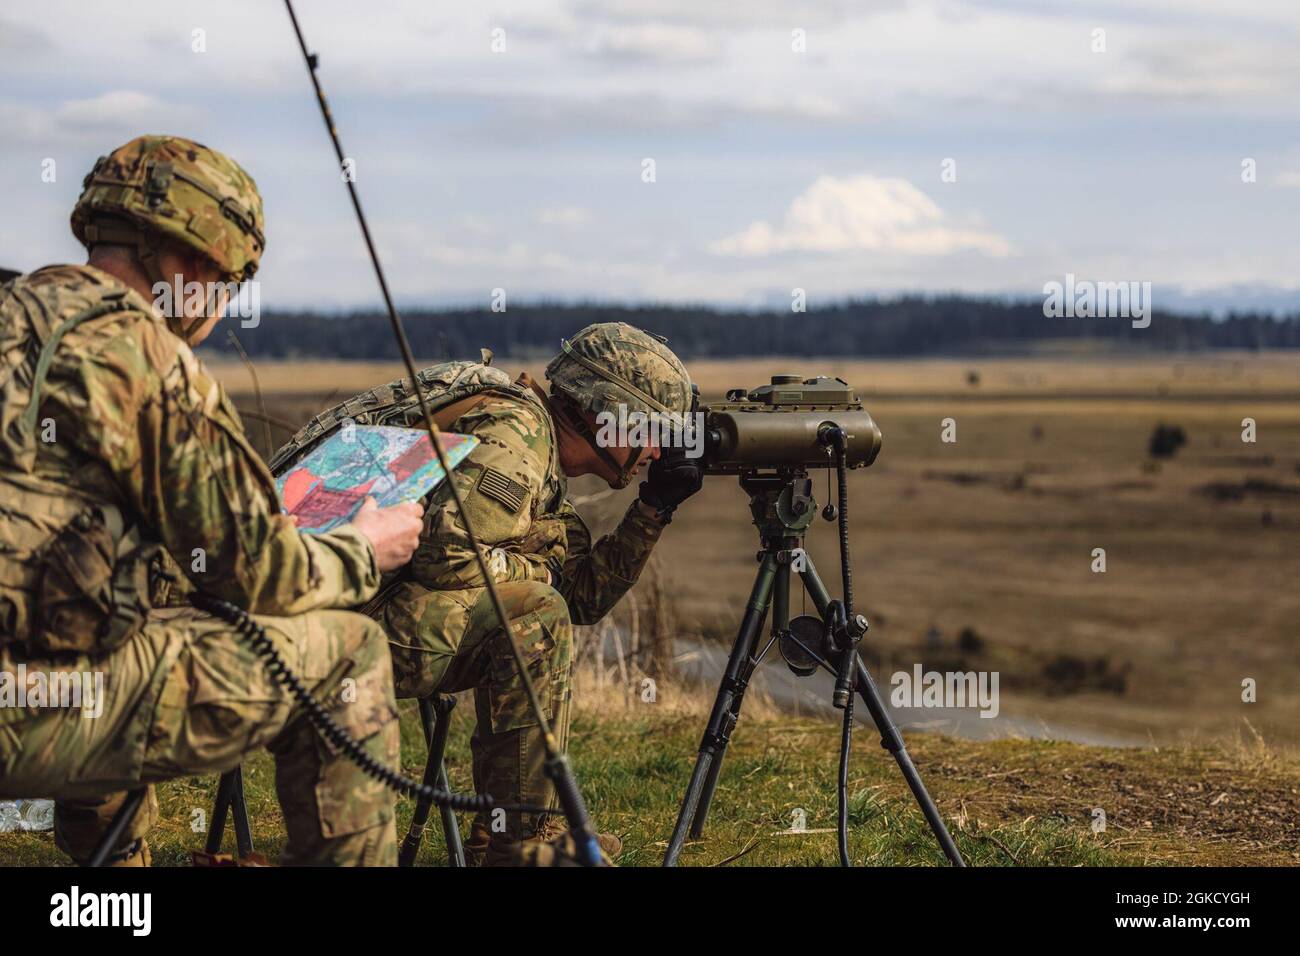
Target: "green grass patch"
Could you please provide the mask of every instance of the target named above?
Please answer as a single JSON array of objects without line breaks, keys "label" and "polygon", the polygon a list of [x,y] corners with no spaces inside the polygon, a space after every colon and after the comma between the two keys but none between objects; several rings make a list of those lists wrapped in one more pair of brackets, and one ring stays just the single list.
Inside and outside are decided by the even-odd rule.
[{"label": "green grass patch", "polygon": [[[1300,776],[1294,766],[1271,757],[1208,749],[1114,750],[1040,741],[971,742],[917,733],[909,741],[913,756],[968,864],[990,866],[1061,866],[1296,863],[1299,858],[1292,824],[1300,810]],[[742,721],[729,749],[703,839],[687,844],[680,865],[830,866],[838,863],[835,829],[838,727],[814,720]],[[701,730],[700,717],[683,715],[603,716],[581,713],[575,718],[570,751],[584,793],[600,830],[619,834],[624,843],[620,866],[659,865],[694,761]],[[878,746],[875,734],[859,730],[850,767],[850,850],[855,866],[945,865],[944,858],[890,756]],[[216,777],[176,779],[158,787],[162,819],[149,837],[155,865],[186,865],[192,849],[201,848],[216,788]],[[259,752],[244,767],[256,849],[274,861],[283,844],[282,822],[274,793],[274,767],[268,755]],[[0,834],[0,860],[9,865],[57,865],[64,862],[49,833]],[[454,713],[447,760],[453,788],[471,789],[469,750],[472,710],[463,706]],[[411,777],[422,774],[425,753],[414,702],[402,703],[402,765]],[[446,855],[435,819],[417,864],[442,865]],[[414,802],[398,801],[398,839],[405,833]],[[1106,813],[1107,827],[1094,833],[1098,808]]]}]

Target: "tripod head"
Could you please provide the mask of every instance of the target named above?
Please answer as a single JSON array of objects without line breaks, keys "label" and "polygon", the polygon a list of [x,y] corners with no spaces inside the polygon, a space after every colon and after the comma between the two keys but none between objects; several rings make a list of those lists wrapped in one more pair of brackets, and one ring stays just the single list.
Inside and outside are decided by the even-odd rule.
[{"label": "tripod head", "polygon": [[[848,437],[844,429],[833,423],[823,423],[818,430],[818,440],[829,452],[839,477],[839,508],[828,504],[822,514],[827,521],[838,519],[844,594],[843,599],[827,599],[821,618],[803,615],[776,629],[777,645],[790,670],[797,676],[809,677],[822,665],[836,674],[833,705],[844,710],[853,696],[856,677],[856,646],[869,627],[866,617],[853,611],[851,569],[847,519],[846,466]],[[813,482],[804,465],[781,466],[772,471],[743,473],[739,483],[750,496],[750,509],[764,549],[757,557],[770,553],[781,570],[779,587],[785,589],[790,571],[805,574],[813,567],[802,545],[816,511]],[[875,429],[875,445],[879,446],[879,429]]]}]

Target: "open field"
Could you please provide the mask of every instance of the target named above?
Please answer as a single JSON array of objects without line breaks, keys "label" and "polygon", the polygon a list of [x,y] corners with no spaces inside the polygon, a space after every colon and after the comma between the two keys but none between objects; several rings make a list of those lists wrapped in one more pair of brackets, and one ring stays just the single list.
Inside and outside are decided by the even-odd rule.
[{"label": "open field", "polygon": [[[911,397],[956,394],[974,398],[994,396],[1059,398],[1063,394],[1083,393],[1094,397],[1201,398],[1238,393],[1253,396],[1270,393],[1286,399],[1300,395],[1300,356],[1287,352],[1242,353],[1220,352],[1209,354],[1140,355],[1116,353],[1068,358],[1053,356],[1029,358],[874,360],[836,358],[783,357],[691,361],[688,367],[705,396],[719,396],[728,387],[759,384],[773,373],[790,371],[838,376],[855,385],[863,397]],[[270,360],[255,363],[266,396],[307,398],[337,393],[338,398],[405,375],[400,362],[356,362],[310,359],[302,361]],[[250,391],[250,372],[238,361],[225,357],[205,359],[233,394]],[[540,381],[546,362],[497,357],[493,364],[511,371],[526,370]],[[973,387],[966,378],[970,371],[978,372],[980,383]]]},{"label": "open field", "polygon": [[[1116,750],[1042,741],[1009,740],[977,743],[931,734],[914,735],[911,749],[968,864],[1006,866],[1296,865],[1300,860],[1293,824],[1300,811],[1300,769],[1256,743],[1197,749]],[[729,751],[704,840],[686,845],[680,865],[835,865],[837,727],[823,721],[776,719],[766,714],[745,725]],[[697,705],[677,706],[669,699],[625,709],[591,692],[576,714],[571,746],[576,771],[599,827],[624,839],[620,865],[659,865],[672,827],[704,716]],[[863,731],[850,767],[850,849],[855,865],[942,865],[945,861],[889,757]],[[215,795],[215,776],[174,781],[159,786],[160,820],[150,838],[154,866],[186,865],[205,837],[192,829],[196,819],[205,824]],[[283,843],[283,826],[274,794],[273,767],[267,754],[259,753],[244,766],[255,850],[274,861]],[[0,834],[0,856],[8,865],[49,865],[64,862],[49,833]],[[447,761],[453,788],[470,788],[468,744],[472,708],[455,711]],[[403,768],[419,777],[424,758],[415,706],[403,705]],[[437,866],[446,859],[435,815],[416,863]],[[399,800],[398,838],[405,834],[413,802]],[[1105,830],[1093,832],[1097,809],[1105,812]],[[800,810],[805,832],[791,831]]]},{"label": "open field", "polygon": [[[757,385],[777,371],[836,374],[859,386],[886,439],[875,466],[851,475],[856,592],[873,625],[864,647],[886,675],[921,662],[928,668],[999,671],[1002,714],[1021,719],[1143,742],[1204,741],[1236,736],[1248,722],[1273,744],[1300,743],[1300,410],[1300,356],[1286,353],[1217,355],[868,362],[803,358],[690,363],[706,398],[735,385]],[[731,478],[710,478],[703,492],[682,507],[656,552],[682,635],[730,636],[752,581],[755,539],[744,497]],[[401,374],[397,365],[259,363],[258,375],[270,415],[298,425],[326,405]],[[582,508],[597,529],[616,520],[635,491],[607,495],[587,478],[574,483],[574,494],[596,496]],[[1157,422],[1182,426],[1189,441],[1172,460],[1149,460],[1146,441]],[[828,582],[839,574],[834,527],[817,521],[808,548]],[[241,409],[256,411],[248,370],[237,363],[217,366]],[[979,639],[979,651],[961,651],[957,638],[968,627]],[[1243,443],[1241,422],[1248,416],[1257,422],[1257,442]],[[945,417],[957,422],[957,442],[939,440]],[[1106,549],[1106,573],[1091,571],[1095,548]],[[1242,681],[1257,683],[1257,701],[1242,702]]]}]

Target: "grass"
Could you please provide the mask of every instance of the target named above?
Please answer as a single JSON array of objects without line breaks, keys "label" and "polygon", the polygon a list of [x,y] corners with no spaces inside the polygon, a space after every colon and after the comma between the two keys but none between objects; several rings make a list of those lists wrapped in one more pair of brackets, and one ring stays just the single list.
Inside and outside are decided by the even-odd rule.
[{"label": "grass", "polygon": [[[912,734],[909,747],[968,864],[985,866],[1284,865],[1300,862],[1294,821],[1300,813],[1300,767],[1257,742],[1204,748],[1110,749],[1043,741],[968,742],[932,734]],[[758,719],[743,720],[732,743],[703,840],[686,845],[681,865],[823,866],[837,864],[835,832],[838,729],[829,722],[774,717],[760,709]],[[627,706],[608,702],[582,708],[574,721],[571,751],[582,788],[600,828],[623,838],[622,866],[658,866],[694,759],[703,719],[698,702]],[[945,862],[893,763],[866,730],[857,733],[850,773],[850,848],[854,863],[861,866],[941,865]],[[215,790],[216,778],[187,778],[160,785],[161,820],[150,839],[155,865],[184,865],[203,840],[202,832]],[[246,783],[256,848],[273,860],[282,844],[281,822],[273,791],[273,766],[265,753],[246,763]],[[49,833],[0,835],[0,859],[11,865],[51,865],[63,862]],[[454,717],[448,763],[454,788],[468,789],[469,708],[460,707]],[[418,777],[424,756],[415,707],[403,702],[403,767]],[[436,827],[428,833],[418,864],[439,866],[446,858]],[[400,800],[397,832],[404,834],[413,804]],[[1106,829],[1093,832],[1094,809],[1106,811]],[[791,828],[800,813],[805,832]]]}]

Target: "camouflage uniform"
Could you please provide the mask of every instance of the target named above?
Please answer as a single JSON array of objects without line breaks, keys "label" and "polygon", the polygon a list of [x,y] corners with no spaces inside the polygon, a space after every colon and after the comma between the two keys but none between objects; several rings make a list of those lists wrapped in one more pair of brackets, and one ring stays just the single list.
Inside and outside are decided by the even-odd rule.
[{"label": "camouflage uniform", "polygon": [[[255,612],[280,651],[342,724],[378,759],[392,766],[398,755],[396,712],[385,637],[372,620],[341,610],[372,597],[380,579],[370,543],[350,526],[313,538],[300,534],[280,509],[272,476],[247,442],[233,406],[181,337],[185,330],[111,275],[91,266],[53,266],[0,287],[0,673],[89,671],[104,674],[103,713],[92,720],[68,708],[0,706],[0,796],[56,796],[56,836],[75,859],[87,859],[126,789],[190,774],[225,772],[258,746],[271,749],[288,832],[285,862],[319,864],[394,863],[392,796],[324,743],[229,625],[187,607],[167,607],[167,573],[183,569],[193,586]],[[135,241],[157,253],[159,238],[128,215],[138,193],[169,184],[150,214],[177,225],[157,232],[204,250],[228,276],[249,276],[261,251],[261,207],[251,180],[229,160],[187,140],[147,138],[129,144],[98,163],[73,217],[76,233],[114,244]],[[152,794],[121,845],[141,838],[158,812]],[[104,219],[107,209],[128,213],[118,220]]]},{"label": "camouflage uniform", "polygon": [[[554,425],[540,400],[522,396],[514,399],[493,397],[451,424],[452,431],[478,436],[480,444],[454,474],[478,540],[488,551],[486,557],[545,714],[562,750],[567,746],[573,640],[572,625],[597,623],[636,581],[663,529],[633,502],[616,529],[593,544],[590,533],[566,497],[567,484],[556,459]],[[420,544],[411,563],[411,578],[387,596],[382,619],[389,635],[398,697],[420,697],[475,688],[476,728],[472,743],[475,788],[504,801],[549,805],[554,791],[542,772],[544,748],[507,641],[495,615],[449,491],[439,491],[429,505]],[[538,830],[542,821],[511,819],[504,834],[515,841]],[[549,558],[552,567],[563,566],[559,590],[547,583]]]},{"label": "camouflage uniform", "polygon": [[[573,625],[598,623],[636,581],[665,525],[633,503],[615,529],[597,541],[567,498],[567,480],[558,462],[553,400],[524,375],[515,380],[486,363],[454,362],[421,370],[419,383],[441,428],[478,437],[480,443],[453,474],[547,718],[562,749],[566,746],[570,711]],[[429,500],[421,542],[402,579],[387,585],[375,609],[389,635],[398,697],[419,697],[474,688],[477,724],[472,740],[474,787],[504,802],[555,806],[553,787],[543,774],[544,743],[449,489],[441,488]],[[598,365],[615,367],[663,399],[650,399],[659,410],[685,411],[690,401],[690,381],[677,358],[652,337],[626,325],[612,323],[585,328],[566,348],[588,349]],[[423,420],[414,396],[400,380],[358,396],[320,415],[272,459],[273,468],[281,467],[341,421],[421,426]],[[592,411],[622,401],[637,408],[637,398],[610,389],[592,370],[563,355],[547,370],[553,382],[575,387],[580,406]],[[508,813],[502,838],[512,842],[545,832],[546,819]],[[467,410],[456,411],[472,395],[478,399]]]}]

